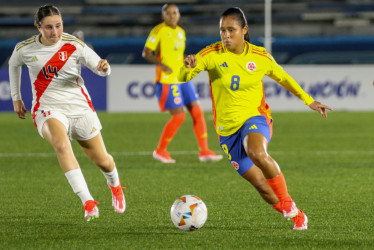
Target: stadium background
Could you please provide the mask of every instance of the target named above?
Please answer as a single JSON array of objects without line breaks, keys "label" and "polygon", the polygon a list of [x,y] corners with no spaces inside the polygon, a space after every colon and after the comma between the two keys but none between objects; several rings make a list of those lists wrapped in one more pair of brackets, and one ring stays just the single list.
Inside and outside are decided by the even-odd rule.
[{"label": "stadium background", "polygon": [[[273,0],[272,5],[272,55],[303,87],[312,96],[332,106],[337,110],[374,110],[369,94],[374,92],[371,84],[373,77],[371,64],[374,64],[374,2],[366,0],[352,1]],[[63,0],[65,1],[47,1],[59,7],[63,16],[65,32],[72,33],[77,30],[85,32],[86,42],[92,44],[96,52],[103,58],[107,58],[114,68],[113,73],[107,80],[97,77],[84,69],[85,80],[97,110],[118,111],[157,111],[156,100],[152,84],[154,77],[154,67],[146,62],[141,55],[146,38],[153,26],[161,22],[160,9],[164,1],[141,0],[137,1],[123,0]],[[264,46],[264,1],[257,0],[241,1],[206,0],[173,1],[179,4],[181,15],[180,25],[186,30],[187,38],[186,54],[195,53],[206,46],[220,39],[218,26],[220,14],[228,7],[239,6],[244,10],[248,20],[252,44]],[[15,0],[11,2],[0,0],[0,7],[0,111],[12,110],[7,69],[7,63],[15,44],[37,33],[37,29],[33,26],[34,12],[44,2],[32,0],[26,1]],[[289,94],[269,79],[265,78],[265,90],[270,106],[275,110],[307,110],[301,105],[296,105]],[[194,82],[199,93],[204,110],[211,110],[208,80],[206,74],[202,74]],[[22,81],[22,92],[27,108],[31,106],[30,84],[28,80],[28,74],[24,71]]]}]

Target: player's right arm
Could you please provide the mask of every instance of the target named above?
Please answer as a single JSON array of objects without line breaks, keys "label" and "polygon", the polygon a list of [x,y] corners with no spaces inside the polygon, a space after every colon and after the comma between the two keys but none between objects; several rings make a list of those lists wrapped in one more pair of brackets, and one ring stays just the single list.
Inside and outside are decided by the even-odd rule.
[{"label": "player's right arm", "polygon": [[189,55],[185,57],[184,62],[184,66],[182,66],[179,72],[178,76],[178,80],[184,82],[190,81],[192,79],[200,72],[206,70],[206,65],[204,61],[201,56],[198,54],[196,55]]},{"label": "player's right arm", "polygon": [[147,47],[144,47],[142,54],[142,57],[147,60],[147,61],[160,67],[162,71],[168,74],[170,74],[173,72],[171,68],[165,65],[156,57],[155,52],[155,51]]},{"label": "player's right arm", "polygon": [[21,91],[20,92],[21,84],[21,78],[22,68],[23,62],[20,54],[18,50],[15,48],[9,61],[9,76],[11,95],[13,102],[14,110],[17,114],[19,118],[24,119],[27,112],[28,112],[22,100]]},{"label": "player's right arm", "polygon": [[148,37],[143,50],[142,53],[142,57],[148,61],[149,62],[156,65],[157,66],[159,66],[162,71],[170,75],[173,71],[171,68],[161,62],[161,61],[155,54],[155,53],[158,47],[159,49],[160,39],[160,32],[164,24],[160,24],[158,25],[152,29]]}]

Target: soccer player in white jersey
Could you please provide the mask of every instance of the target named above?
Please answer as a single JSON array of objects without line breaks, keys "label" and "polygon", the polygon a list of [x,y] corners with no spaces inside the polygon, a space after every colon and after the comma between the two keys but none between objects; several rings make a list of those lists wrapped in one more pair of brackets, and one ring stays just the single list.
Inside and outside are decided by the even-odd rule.
[{"label": "soccer player in white jersey", "polygon": [[101,76],[106,76],[110,74],[111,69],[107,60],[101,58],[83,42],[73,36],[63,32],[63,23],[61,14],[57,7],[49,5],[44,5],[39,8],[35,15],[35,25],[41,33],[17,44],[9,61],[9,72],[11,91],[14,109],[20,119],[25,119],[27,111],[22,100],[20,90],[21,68],[23,64],[27,65],[32,86],[33,99],[31,112],[34,123],[41,137],[48,141],[55,150],[59,164],[73,190],[79,197],[83,204],[85,212],[84,218],[89,221],[99,216],[98,203],[91,195],[81,170],[72,150],[70,140],[77,140],[89,159],[98,166],[104,175],[112,192],[112,204],[116,213],[124,213],[126,205],[125,199],[115,163],[112,157],[107,151],[100,132],[102,127],[95,111],[81,75],[81,62],[95,73]]}]

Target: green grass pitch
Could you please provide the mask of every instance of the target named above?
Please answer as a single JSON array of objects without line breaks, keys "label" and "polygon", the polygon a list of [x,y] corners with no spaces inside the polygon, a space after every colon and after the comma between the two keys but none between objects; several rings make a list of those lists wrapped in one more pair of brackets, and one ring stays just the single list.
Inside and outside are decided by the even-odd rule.
[{"label": "green grass pitch", "polygon": [[[374,112],[329,112],[329,119],[324,119],[314,112],[274,113],[274,134],[268,151],[280,166],[286,178],[289,192],[298,205],[309,216],[309,229],[305,231],[292,231],[292,222],[286,220],[262,200],[253,187],[238,175],[226,159],[216,163],[199,163],[198,151],[192,128],[192,122],[189,115],[168,148],[178,163],[172,165],[165,165],[152,159],[152,152],[156,146],[163,126],[169,118],[168,113],[99,113],[103,128],[102,132],[108,151],[114,156],[125,190],[127,209],[124,215],[116,214],[112,209],[110,191],[102,174],[85,156],[75,141],[72,145],[93,197],[99,201],[100,219],[87,223],[83,217],[84,212],[79,199],[73,192],[57,163],[52,147],[39,137],[29,115],[26,121],[18,119],[14,113],[0,113],[0,249],[214,249],[374,249],[374,213],[372,209],[374,202]],[[184,194],[193,194],[202,198],[208,207],[208,220],[203,228],[194,232],[184,232],[175,228],[170,219],[170,208],[175,199]],[[209,133],[209,145],[214,151],[221,153],[211,117],[207,112],[206,116]]]}]

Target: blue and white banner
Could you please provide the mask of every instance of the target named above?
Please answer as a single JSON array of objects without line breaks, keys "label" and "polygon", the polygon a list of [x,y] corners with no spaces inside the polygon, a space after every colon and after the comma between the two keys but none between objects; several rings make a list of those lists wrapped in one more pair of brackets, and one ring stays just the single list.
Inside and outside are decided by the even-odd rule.
[{"label": "blue and white banner", "polygon": [[[364,110],[374,110],[374,87],[372,83],[374,79],[374,65],[308,65],[296,66],[284,66],[287,72],[315,99],[337,110],[357,111]],[[157,98],[155,94],[154,83],[155,69],[154,65],[113,65],[111,75],[106,78],[98,76],[86,68],[82,68],[82,74],[96,110],[105,110],[113,112],[146,112],[159,111]],[[303,111],[310,110],[302,102],[270,78],[264,77],[264,88],[267,102],[273,111]],[[204,111],[211,111],[212,107],[210,95],[209,80],[206,72],[201,72],[193,81],[200,99]],[[13,111],[9,82],[8,68],[0,68],[0,111]],[[22,69],[21,90],[23,99],[27,108],[31,109],[31,85],[26,67]]]},{"label": "blue and white banner", "polygon": [[[294,66],[285,66],[284,69],[315,99],[337,110],[374,110],[374,87],[372,83],[374,79],[374,65],[320,65]],[[108,111],[120,112],[124,111],[128,112],[147,111],[159,111],[158,103],[153,84],[155,73],[155,67],[151,65],[135,65],[133,66],[112,66],[112,73],[108,79]],[[300,100],[270,78],[264,77],[264,84],[266,101],[273,111],[305,111],[310,109]],[[204,110],[211,111],[212,107],[210,95],[209,80],[206,72],[202,72],[192,80],[200,97],[200,101]]]}]

